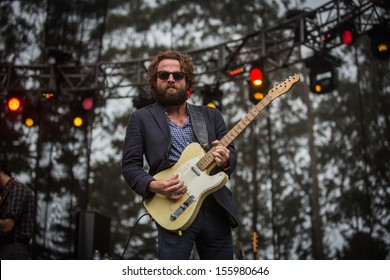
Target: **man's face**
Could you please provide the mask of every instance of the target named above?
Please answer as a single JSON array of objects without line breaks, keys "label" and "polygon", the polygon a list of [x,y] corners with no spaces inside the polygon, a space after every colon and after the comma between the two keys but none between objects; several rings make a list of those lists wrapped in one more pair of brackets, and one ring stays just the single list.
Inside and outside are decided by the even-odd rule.
[{"label": "man's face", "polygon": [[181,72],[180,65],[179,61],[175,59],[163,59],[159,64],[157,70],[157,91],[155,97],[157,102],[164,106],[177,106],[183,104],[187,99],[187,88],[185,76],[183,78],[183,73]]}]

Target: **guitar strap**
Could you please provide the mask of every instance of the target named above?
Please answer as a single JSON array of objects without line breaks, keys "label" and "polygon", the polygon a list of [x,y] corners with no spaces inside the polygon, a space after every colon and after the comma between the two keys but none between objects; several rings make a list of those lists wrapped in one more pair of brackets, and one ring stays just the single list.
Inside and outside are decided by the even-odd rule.
[{"label": "guitar strap", "polygon": [[208,140],[208,136],[206,123],[200,107],[201,106],[191,105],[193,104],[188,104],[188,110],[190,115],[192,126],[194,130],[194,132],[199,142],[203,149],[207,150],[209,149]]}]

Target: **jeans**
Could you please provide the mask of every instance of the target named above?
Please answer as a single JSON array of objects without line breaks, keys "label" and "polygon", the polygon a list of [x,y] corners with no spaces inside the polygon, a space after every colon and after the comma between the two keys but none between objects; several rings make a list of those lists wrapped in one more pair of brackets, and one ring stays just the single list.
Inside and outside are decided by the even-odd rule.
[{"label": "jeans", "polygon": [[189,260],[193,247],[195,243],[200,260],[222,260],[233,259],[233,245],[231,227],[227,216],[227,212],[217,203],[210,194],[203,203],[196,217],[191,226],[182,232],[181,236],[176,232],[168,231],[158,225],[158,233],[159,259],[170,260]]}]

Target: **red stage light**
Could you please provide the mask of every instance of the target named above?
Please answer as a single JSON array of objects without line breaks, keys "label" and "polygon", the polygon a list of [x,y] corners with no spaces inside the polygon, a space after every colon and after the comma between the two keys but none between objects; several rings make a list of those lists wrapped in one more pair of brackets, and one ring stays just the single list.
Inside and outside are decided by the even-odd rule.
[{"label": "red stage light", "polygon": [[353,39],[354,35],[353,37],[353,32],[351,30],[347,29],[343,31],[341,35],[342,43],[346,45],[350,45],[352,43]]},{"label": "red stage light", "polygon": [[258,86],[262,84],[262,70],[261,72],[260,68],[252,68],[250,72],[250,80],[253,84]]},{"label": "red stage light", "polygon": [[83,98],[82,105],[83,109],[88,111],[92,109],[94,106],[94,102],[92,98],[85,98],[84,100]]},{"label": "red stage light", "polygon": [[9,110],[14,112],[18,111],[21,107],[21,105],[22,103],[20,99],[16,97],[10,97],[7,102],[7,106]]}]

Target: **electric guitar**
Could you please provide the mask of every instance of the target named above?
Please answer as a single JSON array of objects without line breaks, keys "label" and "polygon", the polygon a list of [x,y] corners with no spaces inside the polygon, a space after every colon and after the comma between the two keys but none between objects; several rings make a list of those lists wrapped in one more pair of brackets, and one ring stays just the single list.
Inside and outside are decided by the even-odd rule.
[{"label": "electric guitar", "polygon": [[[216,166],[212,153],[215,146],[206,153],[199,143],[190,143],[184,150],[176,164],[168,169],[160,172],[153,177],[157,179],[169,178],[176,174],[179,174],[179,180],[184,181],[188,191],[179,199],[174,201],[163,195],[157,193],[150,199],[148,199],[143,202],[146,209],[155,221],[161,226],[168,230],[173,231],[184,230],[190,226],[197,214],[204,199],[210,194],[216,191],[224,186],[228,180],[228,175],[224,172],[220,172],[214,175],[209,175],[210,171]],[[292,86],[300,80],[299,74],[294,74],[268,91],[267,95],[242,118],[218,143],[226,147],[259,115],[262,110],[276,98],[290,90]]]}]

